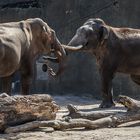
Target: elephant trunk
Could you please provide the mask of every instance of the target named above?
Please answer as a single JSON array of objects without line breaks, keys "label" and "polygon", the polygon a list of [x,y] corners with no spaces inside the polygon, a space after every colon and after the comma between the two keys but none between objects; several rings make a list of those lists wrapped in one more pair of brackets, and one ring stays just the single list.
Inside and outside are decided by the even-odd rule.
[{"label": "elephant trunk", "polygon": [[66,56],[66,52],[63,46],[58,39],[54,31],[53,34],[53,38],[54,36],[53,45],[54,50],[57,50],[57,52],[60,51],[60,53],[63,55],[61,56]]}]

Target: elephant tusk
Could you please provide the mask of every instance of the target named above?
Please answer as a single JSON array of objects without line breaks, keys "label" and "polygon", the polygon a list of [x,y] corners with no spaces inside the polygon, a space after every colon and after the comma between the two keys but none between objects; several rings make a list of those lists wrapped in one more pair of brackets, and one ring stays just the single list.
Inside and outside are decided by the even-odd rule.
[{"label": "elephant tusk", "polygon": [[58,57],[62,57],[62,53],[59,51],[57,51],[57,54],[60,56]]},{"label": "elephant tusk", "polygon": [[77,51],[82,49],[83,47],[83,45],[74,46],[64,45],[62,46],[67,50]]},{"label": "elephant tusk", "polygon": [[59,58],[55,57],[47,56],[43,56],[43,59],[46,60],[51,59],[55,60]]},{"label": "elephant tusk", "polygon": [[43,56],[43,59],[46,60],[50,60],[52,62],[58,63],[59,61],[58,57],[45,56]]}]

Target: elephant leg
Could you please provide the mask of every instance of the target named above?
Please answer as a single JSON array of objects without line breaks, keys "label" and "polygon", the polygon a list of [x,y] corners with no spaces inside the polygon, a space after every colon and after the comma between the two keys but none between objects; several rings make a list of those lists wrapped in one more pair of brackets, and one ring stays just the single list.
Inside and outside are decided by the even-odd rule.
[{"label": "elephant leg", "polygon": [[113,90],[112,86],[113,72],[111,75],[111,71],[107,70],[103,70],[100,72],[101,76],[101,88],[102,98],[102,102],[99,107],[102,108],[108,108],[114,106],[115,106],[115,104],[113,100]]},{"label": "elephant leg", "polygon": [[32,68],[30,64],[31,63],[25,62],[27,63],[24,63],[20,69],[21,77],[20,82],[21,80],[21,94],[24,95],[28,95],[30,92],[30,88],[32,81]]},{"label": "elephant leg", "polygon": [[12,76],[7,76],[9,77],[3,77],[1,78],[2,82],[2,92],[4,92],[8,94],[9,95],[11,95],[12,89],[11,91],[12,87]]},{"label": "elephant leg", "polygon": [[31,79],[31,77],[23,74],[21,74],[21,94],[24,95],[29,95],[30,91]]},{"label": "elephant leg", "polygon": [[131,77],[132,81],[139,85],[140,85],[140,75],[131,75]]}]

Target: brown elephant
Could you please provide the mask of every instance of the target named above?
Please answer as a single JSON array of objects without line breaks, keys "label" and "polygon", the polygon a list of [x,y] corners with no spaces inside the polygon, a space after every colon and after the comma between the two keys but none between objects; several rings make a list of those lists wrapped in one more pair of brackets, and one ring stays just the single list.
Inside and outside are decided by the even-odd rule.
[{"label": "brown elephant", "polygon": [[90,52],[96,57],[97,63],[99,67],[99,71],[101,78],[101,83],[102,99],[103,97],[100,107],[104,108],[106,107],[110,107],[115,105],[112,98],[113,93],[112,86],[112,80],[117,72],[120,72],[125,73],[130,75],[132,80],[136,83],[140,85],[140,31],[139,29],[127,28],[118,28],[112,27],[108,25],[101,19],[95,18],[91,19],[90,19],[83,24],[77,31],[75,35],[69,43],[68,45],[71,45],[76,47],[77,45],[81,45],[83,46],[83,50],[86,50]]},{"label": "brown elephant", "polygon": [[[39,55],[44,54],[49,54],[53,50],[56,55],[57,53],[58,58],[56,59],[58,60],[64,56],[65,56],[65,51],[63,47],[57,38],[55,34],[55,31],[50,28],[42,19],[38,18],[32,18],[34,19],[29,19],[17,22],[4,23],[0,24],[0,76],[2,79],[2,91],[7,93],[10,94],[11,92],[11,78],[12,76],[17,70],[20,71],[21,79],[20,78],[21,84],[21,93],[24,94],[29,94],[30,88],[31,80],[33,76],[33,67],[35,60]],[[51,57],[48,58],[51,59]]]}]

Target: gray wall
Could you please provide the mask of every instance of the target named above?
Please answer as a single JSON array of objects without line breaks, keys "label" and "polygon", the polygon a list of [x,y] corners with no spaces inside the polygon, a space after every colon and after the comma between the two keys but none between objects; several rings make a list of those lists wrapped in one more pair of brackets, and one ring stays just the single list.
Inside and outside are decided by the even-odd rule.
[{"label": "gray wall", "polygon": [[[0,21],[3,22],[12,21],[16,21],[32,17],[39,17],[43,19],[56,31],[57,35],[61,42],[67,44],[70,40],[74,34],[77,28],[83,24],[88,18],[95,17],[99,17],[103,19],[108,25],[120,27],[124,26],[136,28],[140,28],[140,20],[139,16],[140,12],[139,4],[140,6],[140,1],[136,0],[85,0],[33,0],[34,5],[29,2],[31,0],[24,0],[25,4],[21,3],[23,0],[13,0],[1,1],[0,2],[1,9],[0,10]],[[40,79],[36,82],[36,86],[35,88],[36,92],[47,92],[52,94],[57,93],[66,94],[71,93],[79,95],[84,94],[90,94],[96,97],[100,94],[100,79],[95,61],[95,57],[90,54],[83,52],[76,52],[69,55],[67,61],[67,68],[63,74],[56,79],[49,77],[51,76],[46,76],[48,80]],[[131,81],[127,75],[118,74],[113,82],[114,88],[114,95],[123,94],[132,94],[136,96],[140,96],[139,91],[140,93],[140,87],[136,85]],[[41,70],[38,71],[42,76]],[[17,1],[18,3],[14,3]]]}]

